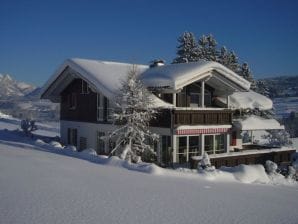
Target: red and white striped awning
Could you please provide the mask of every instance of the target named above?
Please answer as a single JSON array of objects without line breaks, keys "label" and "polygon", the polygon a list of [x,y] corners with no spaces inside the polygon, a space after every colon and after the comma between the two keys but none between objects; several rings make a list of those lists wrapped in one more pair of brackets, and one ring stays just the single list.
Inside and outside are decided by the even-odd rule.
[{"label": "red and white striped awning", "polygon": [[204,128],[202,129],[182,129],[176,130],[176,135],[189,135],[206,134],[213,134],[226,133],[230,131],[232,129],[230,128]]}]

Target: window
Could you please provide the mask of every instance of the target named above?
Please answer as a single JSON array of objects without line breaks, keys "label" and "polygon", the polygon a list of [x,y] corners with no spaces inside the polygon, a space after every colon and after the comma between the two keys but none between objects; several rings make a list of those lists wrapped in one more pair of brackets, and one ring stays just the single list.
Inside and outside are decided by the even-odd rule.
[{"label": "window", "polygon": [[87,138],[83,137],[80,137],[79,148],[81,150],[83,150],[87,148]]},{"label": "window", "polygon": [[205,135],[205,152],[207,152],[209,154],[213,154],[214,139],[214,135]]},{"label": "window", "polygon": [[215,135],[215,145],[214,143],[215,148],[215,152],[216,154],[221,153],[223,153],[225,148],[224,145],[224,135],[222,134],[220,135]]},{"label": "window", "polygon": [[104,132],[97,131],[97,149],[96,147],[97,154],[105,154],[105,142],[102,138],[101,140],[101,137],[106,135],[105,134]]},{"label": "window", "polygon": [[218,135],[205,135],[205,152],[209,153],[207,154],[223,153],[225,151],[224,140],[224,135],[222,134]]},{"label": "window", "polygon": [[81,94],[89,94],[89,86],[87,82],[83,80],[81,80]]},{"label": "window", "polygon": [[68,95],[68,101],[69,109],[73,109],[72,110],[76,109],[77,103],[76,93],[72,93]]},{"label": "window", "polygon": [[103,105],[101,93],[100,95],[98,92],[97,97],[97,121],[102,121],[103,119]]},{"label": "window", "polygon": [[68,144],[71,145],[77,146],[77,129],[69,128],[68,129]]},{"label": "window", "polygon": [[187,137],[185,136],[181,137],[177,137],[177,144],[178,148],[177,152],[177,156],[176,158],[178,163],[182,164],[187,162],[188,161],[187,158]]},{"label": "window", "polygon": [[161,139],[162,140],[161,149],[161,160],[162,164],[167,165],[171,162],[171,138],[172,137],[168,136],[163,135]]},{"label": "window", "polygon": [[193,156],[197,156],[201,154],[199,136],[189,136],[189,158],[191,158]]}]

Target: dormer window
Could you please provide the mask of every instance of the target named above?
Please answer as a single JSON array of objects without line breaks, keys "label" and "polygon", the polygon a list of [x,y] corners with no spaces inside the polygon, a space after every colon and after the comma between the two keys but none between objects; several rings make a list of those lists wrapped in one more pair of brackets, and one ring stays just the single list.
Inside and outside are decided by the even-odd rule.
[{"label": "dormer window", "polygon": [[82,79],[81,82],[81,94],[89,94],[89,86],[87,82]]}]

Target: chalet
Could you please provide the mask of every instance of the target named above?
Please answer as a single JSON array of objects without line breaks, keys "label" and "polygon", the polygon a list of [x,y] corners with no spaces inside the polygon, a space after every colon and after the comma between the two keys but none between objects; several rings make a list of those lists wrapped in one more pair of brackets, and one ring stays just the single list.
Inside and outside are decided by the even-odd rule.
[{"label": "chalet", "polygon": [[[248,164],[263,163],[269,159],[278,163],[289,162],[292,150],[288,148],[268,148],[257,145],[253,138],[253,132],[257,130],[284,129],[275,119],[266,119],[255,116],[243,116],[242,112],[251,109],[256,109],[260,111],[265,111],[272,108],[272,100],[250,90],[250,83],[224,66],[215,62],[200,61],[191,63],[165,65],[161,63],[157,63],[151,66],[143,65],[137,65],[139,77],[151,92],[154,105],[159,112],[156,119],[151,122],[150,127],[152,131],[160,135],[159,141],[154,144],[157,155],[158,163],[165,166],[180,165],[194,166],[204,152],[208,153],[213,164],[217,167],[224,165],[232,166],[244,163]],[[122,82],[133,64],[81,59],[68,59],[57,70],[44,86],[41,98],[50,100],[61,104],[60,116],[61,132],[61,141],[65,144],[75,145],[80,151],[86,148],[95,148],[98,154],[108,154],[114,142],[103,141],[101,137],[107,135],[114,129],[112,113],[115,107],[114,98]],[[243,133],[249,133],[251,141],[244,144],[242,139]]]}]

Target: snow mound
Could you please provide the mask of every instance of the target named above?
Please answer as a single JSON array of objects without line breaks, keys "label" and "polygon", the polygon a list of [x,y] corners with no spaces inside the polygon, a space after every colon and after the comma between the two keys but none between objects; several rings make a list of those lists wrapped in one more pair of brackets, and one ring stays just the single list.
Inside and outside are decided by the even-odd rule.
[{"label": "snow mound", "polygon": [[234,175],[235,179],[243,183],[259,183],[266,184],[270,182],[270,180],[267,175],[265,171],[265,168],[261,165],[239,165],[235,167],[225,167],[220,169],[229,172],[230,172]]},{"label": "snow mound", "polygon": [[75,151],[77,151],[77,148],[76,147],[72,145],[69,145],[63,148],[66,150]]},{"label": "snow mound", "polygon": [[85,149],[81,152],[80,153],[93,156],[96,156],[97,154],[95,150],[91,148],[86,148],[88,149]]},{"label": "snow mound", "polygon": [[52,141],[48,144],[50,145],[54,147],[54,148],[58,148],[62,149],[63,147],[59,142],[55,141]]},{"label": "snow mound", "polygon": [[44,146],[46,144],[43,140],[39,139],[38,138],[35,142],[36,145],[40,146]]}]

